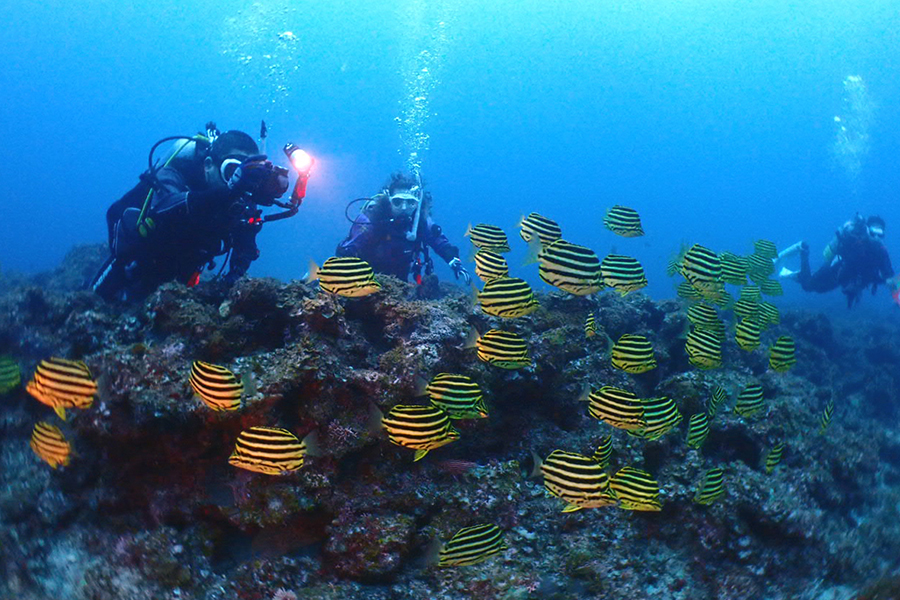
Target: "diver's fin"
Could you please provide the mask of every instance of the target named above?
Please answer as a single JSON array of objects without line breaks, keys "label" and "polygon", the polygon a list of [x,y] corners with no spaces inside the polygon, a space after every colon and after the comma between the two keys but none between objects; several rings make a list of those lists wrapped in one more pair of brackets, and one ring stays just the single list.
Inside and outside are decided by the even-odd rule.
[{"label": "diver's fin", "polygon": [[804,242],[800,241],[795,243],[778,253],[777,260],[780,260],[793,255],[798,254],[803,246]]},{"label": "diver's fin", "polygon": [[795,280],[799,276],[799,271],[793,271],[783,266],[779,273],[779,278]]}]

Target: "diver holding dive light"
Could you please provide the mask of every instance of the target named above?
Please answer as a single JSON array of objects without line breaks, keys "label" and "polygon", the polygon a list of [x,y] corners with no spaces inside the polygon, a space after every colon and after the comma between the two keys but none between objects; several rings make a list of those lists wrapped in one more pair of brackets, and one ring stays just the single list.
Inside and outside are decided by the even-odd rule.
[{"label": "diver holding dive light", "polygon": [[470,276],[460,261],[458,248],[452,244],[430,217],[431,194],[423,189],[421,179],[417,174],[410,176],[397,172],[385,184],[382,191],[371,197],[354,199],[347,208],[359,202],[364,202],[359,215],[354,220],[345,214],[352,224],[348,237],[335,249],[337,257],[355,256],[367,261],[375,272],[393,275],[406,282],[411,273],[416,283],[421,285],[423,276],[433,274],[433,262],[429,254],[429,248],[433,249],[450,267],[458,280],[461,276],[467,285],[470,281]]},{"label": "diver holding dive light", "polygon": [[[298,176],[288,203],[279,201],[289,188],[289,171],[272,163],[248,134],[235,130],[220,133],[214,123],[207,123],[206,135],[166,137],[156,143],[149,153],[149,168],[140,177],[140,182],[107,210],[110,256],[92,281],[91,289],[107,300],[141,300],[163,283],[174,280],[190,286],[197,284],[202,270],[215,268],[215,257],[226,255],[218,275],[229,265],[224,281],[230,285],[243,276],[259,254],[255,238],[265,222],[283,219],[296,214],[303,199],[313,159],[305,152],[292,144],[285,145],[284,150]],[[161,166],[153,157],[159,145],[173,140],[176,145]],[[264,216],[261,208],[275,205],[285,210]],[[267,131],[264,121],[259,134],[264,149]]]}]

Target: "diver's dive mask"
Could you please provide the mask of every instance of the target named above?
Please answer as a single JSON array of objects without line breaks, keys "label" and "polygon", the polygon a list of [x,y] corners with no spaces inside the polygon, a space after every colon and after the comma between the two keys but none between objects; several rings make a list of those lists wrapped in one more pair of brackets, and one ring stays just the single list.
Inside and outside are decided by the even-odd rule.
[{"label": "diver's dive mask", "polygon": [[226,184],[231,178],[237,169],[243,162],[241,159],[233,157],[226,157],[221,163],[219,168],[221,177]]},{"label": "diver's dive mask", "polygon": [[400,192],[389,197],[392,209],[392,212],[396,215],[402,214],[409,215],[413,213],[418,207],[419,201],[418,197],[411,193],[405,192]]}]

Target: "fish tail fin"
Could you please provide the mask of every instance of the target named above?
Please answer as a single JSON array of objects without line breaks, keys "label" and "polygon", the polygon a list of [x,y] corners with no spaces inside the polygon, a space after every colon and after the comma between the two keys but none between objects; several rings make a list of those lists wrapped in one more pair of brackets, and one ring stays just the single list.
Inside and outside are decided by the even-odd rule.
[{"label": "fish tail fin", "polygon": [[319,267],[315,261],[311,259],[309,262],[308,270],[308,274],[304,279],[305,283],[310,283],[318,279]]},{"label": "fish tail fin", "polygon": [[481,337],[476,328],[472,327],[467,335],[463,345],[463,349],[468,349],[475,348],[477,343]]},{"label": "fish tail fin", "polygon": [[419,449],[415,451],[414,459],[413,462],[416,462],[420,460],[426,456],[429,451],[428,449]]},{"label": "fish tail fin", "polygon": [[527,266],[538,262],[538,257],[542,247],[540,239],[537,235],[534,235],[528,243],[528,248],[526,256],[522,263],[522,266]]},{"label": "fish tail fin", "polygon": [[375,403],[370,401],[369,406],[369,412],[367,422],[367,430],[371,433],[376,435],[381,433],[383,425],[382,424],[383,414],[382,412]]},{"label": "fish tail fin", "polygon": [[58,407],[54,407],[54,411],[61,420],[66,421],[66,416],[65,409],[60,406],[56,406]]},{"label": "fish tail fin", "polygon": [[322,456],[322,454],[319,442],[319,437],[317,431],[313,430],[303,438],[302,442],[306,447],[306,454],[312,456]]},{"label": "fish tail fin", "polygon": [[543,462],[539,455],[534,451],[532,449],[531,456],[532,460],[534,464],[532,469],[528,477],[530,479],[537,479],[542,477],[541,467]]}]

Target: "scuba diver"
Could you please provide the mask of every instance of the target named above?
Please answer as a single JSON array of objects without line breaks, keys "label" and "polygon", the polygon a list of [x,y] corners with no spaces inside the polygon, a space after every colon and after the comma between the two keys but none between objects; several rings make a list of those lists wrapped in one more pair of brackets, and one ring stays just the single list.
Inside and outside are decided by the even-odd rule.
[{"label": "scuba diver", "polygon": [[858,214],[837,230],[834,237],[823,252],[825,262],[815,273],[811,272],[809,261],[809,245],[805,242],[799,242],[779,253],[778,260],[796,253],[800,254],[800,271],[792,271],[786,268],[781,268],[780,277],[797,280],[805,291],[824,293],[840,287],[847,299],[848,308],[859,302],[863,290],[870,287],[874,295],[879,285],[887,284],[894,273],[884,241],[885,223],[881,217],[872,215],[866,218]]},{"label": "scuba diver", "polygon": [[[288,170],[272,164],[249,134],[235,130],[219,133],[214,123],[208,123],[206,135],[168,137],[156,143],[150,151],[148,170],[141,175],[139,183],[108,209],[107,219],[110,256],[93,279],[90,288],[106,300],[141,300],[165,282],[174,280],[190,286],[197,284],[202,270],[215,268],[215,257],[226,255],[219,274],[230,264],[224,280],[230,286],[245,273],[259,254],[255,239],[264,222],[286,218],[296,213],[303,199],[312,159],[304,152],[290,143],[284,149],[299,175],[289,203],[277,201],[289,188]],[[173,150],[161,166],[153,160],[156,149],[168,140],[176,142]],[[275,204],[287,210],[263,216],[260,207]],[[265,145],[266,129],[264,121],[260,133],[261,144]]]},{"label": "scuba diver", "polygon": [[393,275],[404,281],[412,274],[417,284],[421,284],[423,275],[431,275],[433,271],[433,262],[429,254],[429,247],[445,260],[458,280],[461,276],[467,285],[472,279],[459,258],[459,249],[452,245],[441,229],[430,218],[431,194],[424,191],[419,176],[411,177],[399,172],[391,175],[382,191],[370,198],[359,198],[349,203],[348,208],[358,202],[365,202],[359,215],[355,220],[348,218],[353,224],[347,237],[336,249],[336,255],[340,257],[353,256],[361,258],[369,263],[375,272]]}]

